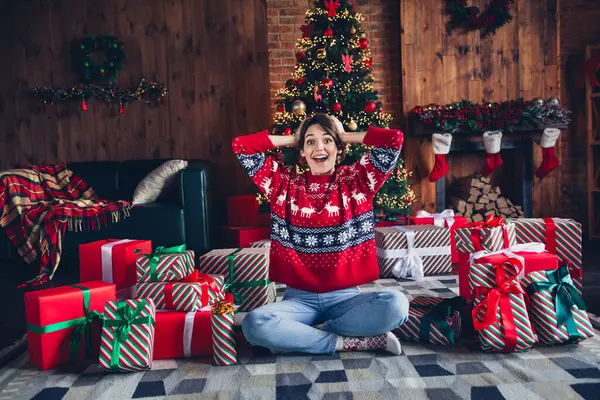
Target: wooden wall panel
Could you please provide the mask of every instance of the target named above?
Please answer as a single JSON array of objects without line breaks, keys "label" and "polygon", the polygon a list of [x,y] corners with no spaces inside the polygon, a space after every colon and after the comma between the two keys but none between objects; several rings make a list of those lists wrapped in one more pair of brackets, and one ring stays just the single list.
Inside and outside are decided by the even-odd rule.
[{"label": "wooden wall panel", "polygon": [[[0,44],[0,57],[11,62],[0,63],[0,168],[44,162],[146,159],[157,158],[197,158],[210,160],[217,165],[219,177],[216,182],[221,196],[255,191],[230,150],[233,136],[261,130],[270,127],[266,5],[264,0],[28,0],[4,2],[0,6],[0,24],[3,40]],[[126,104],[122,116],[117,105],[107,105],[99,101],[88,102],[88,112],[81,111],[79,103],[61,104],[46,108],[28,97],[27,91],[36,86],[72,86],[78,83],[70,67],[70,42],[86,33],[113,34],[124,42],[126,62],[118,77],[118,84],[134,88],[144,78],[165,82],[170,90],[167,106],[152,108],[139,101]]]},{"label": "wooden wall panel", "polygon": [[[560,84],[558,25],[558,6],[556,0],[517,0],[510,10],[514,20],[497,31],[496,35],[481,40],[478,33],[446,32],[445,26],[449,18],[444,11],[445,1],[401,0],[403,104],[404,112],[408,113],[414,106],[432,103],[444,104],[464,98],[475,102],[488,101],[503,101],[511,99],[558,96]],[[418,197],[418,207],[431,211],[435,210],[435,185],[427,180],[434,161],[430,139],[412,138],[408,129],[405,147],[406,166],[414,171],[413,186]],[[555,171],[540,182],[535,181],[533,188],[533,211],[535,215],[549,216],[558,214],[560,171]],[[446,180],[448,185],[456,178],[479,171],[485,156],[484,152],[476,155],[452,155],[451,160],[451,172]],[[534,170],[541,161],[541,153],[538,146],[534,146],[533,162]],[[468,3],[484,10],[488,2],[484,0],[475,0]],[[502,170],[495,174],[509,173]]]}]

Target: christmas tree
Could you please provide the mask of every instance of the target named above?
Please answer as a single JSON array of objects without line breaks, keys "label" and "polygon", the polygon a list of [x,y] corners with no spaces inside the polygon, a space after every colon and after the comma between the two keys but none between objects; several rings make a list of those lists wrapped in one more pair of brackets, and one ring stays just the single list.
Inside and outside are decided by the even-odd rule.
[{"label": "christmas tree", "polygon": [[[346,0],[316,0],[314,8],[306,12],[305,24],[301,26],[302,34],[296,45],[296,55],[297,63],[291,77],[277,93],[276,110],[271,134],[282,135],[292,135],[305,117],[315,113],[325,113],[336,116],[342,123],[346,131],[366,131],[369,126],[388,128],[393,117],[384,111],[377,92],[373,87],[374,80],[371,75],[372,59],[366,34],[360,26],[365,17],[356,11],[353,2]],[[404,167],[403,159],[399,158],[397,166],[374,198],[375,215],[409,215],[416,196],[409,186],[408,174]],[[363,145],[347,145],[345,158],[342,164],[353,164],[369,149]],[[286,164],[295,164],[298,172],[303,172],[297,161],[295,149],[276,149],[273,154]],[[258,199],[261,204],[269,203],[267,199],[259,194]]]}]

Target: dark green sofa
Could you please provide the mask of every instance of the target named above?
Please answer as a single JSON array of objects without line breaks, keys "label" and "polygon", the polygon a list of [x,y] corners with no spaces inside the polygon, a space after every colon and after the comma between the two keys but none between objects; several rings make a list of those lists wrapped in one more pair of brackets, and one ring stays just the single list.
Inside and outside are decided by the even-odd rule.
[{"label": "dark green sofa", "polygon": [[[189,160],[188,167],[179,174],[174,185],[162,195],[157,202],[140,206],[136,206],[132,209],[129,217],[95,231],[73,232],[67,231],[63,239],[63,256],[61,262],[71,264],[78,259],[78,246],[83,243],[109,238],[146,239],[152,240],[154,246],[172,246],[185,243],[188,249],[194,250],[198,256],[212,249],[213,241],[211,234],[216,231],[212,227],[211,215],[212,211],[212,184],[214,168],[211,163],[201,160]],[[134,160],[122,162],[112,162],[108,161],[68,163],[68,168],[88,182],[93,187],[100,198],[114,200],[131,200],[137,184],[150,172],[166,160]],[[5,232],[0,230],[0,260],[20,260],[19,255],[9,242]]]}]

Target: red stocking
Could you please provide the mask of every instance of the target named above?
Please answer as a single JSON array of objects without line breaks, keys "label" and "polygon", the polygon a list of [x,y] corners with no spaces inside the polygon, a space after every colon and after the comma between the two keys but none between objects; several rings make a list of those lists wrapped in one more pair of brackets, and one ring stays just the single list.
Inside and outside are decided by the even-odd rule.
[{"label": "red stocking", "polygon": [[445,176],[449,169],[447,164],[446,157],[450,150],[452,139],[452,135],[448,133],[444,134],[439,134],[437,133],[432,136],[433,151],[435,156],[435,163],[433,168],[429,176],[429,182],[435,182]]},{"label": "red stocking", "polygon": [[540,141],[540,145],[542,148],[542,162],[536,171],[536,176],[541,179],[557,168],[560,164],[555,154],[555,146],[561,130],[554,128],[545,128]]},{"label": "red stocking", "polygon": [[483,139],[485,150],[487,154],[485,164],[480,173],[484,176],[488,176],[492,174],[495,170],[503,164],[503,161],[500,155],[502,136],[502,132],[498,130],[496,131],[488,131],[483,133]]}]

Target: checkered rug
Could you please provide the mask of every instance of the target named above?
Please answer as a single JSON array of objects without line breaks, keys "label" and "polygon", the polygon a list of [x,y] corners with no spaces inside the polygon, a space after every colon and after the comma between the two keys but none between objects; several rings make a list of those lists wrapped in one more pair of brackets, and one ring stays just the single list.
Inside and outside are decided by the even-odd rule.
[{"label": "checkered rug", "polygon": [[[228,367],[213,367],[211,358],[156,361],[152,371],[122,374],[111,374],[100,371],[95,363],[87,362],[42,372],[30,367],[25,353],[0,371],[0,399],[144,399],[342,399],[445,399],[600,399],[600,340],[598,336],[577,345],[550,347],[538,346],[526,353],[496,354],[480,352],[477,341],[463,340],[455,347],[426,346],[404,342],[401,357],[379,352],[338,353],[332,356],[258,354],[258,350],[245,345],[239,345],[239,364]],[[417,282],[383,279],[362,287],[363,291],[387,289],[401,290],[410,298],[420,295],[454,297],[458,290],[455,275]],[[278,294],[282,295],[284,289],[279,287]]]}]

